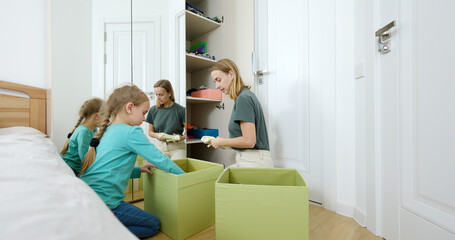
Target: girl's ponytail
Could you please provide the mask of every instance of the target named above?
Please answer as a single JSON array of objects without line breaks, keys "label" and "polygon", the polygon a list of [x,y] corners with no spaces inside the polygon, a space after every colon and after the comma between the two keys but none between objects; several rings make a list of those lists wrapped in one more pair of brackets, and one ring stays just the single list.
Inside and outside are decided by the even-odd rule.
[{"label": "girl's ponytail", "polygon": [[81,123],[84,118],[84,116],[80,116],[80,117],[72,131],[68,134],[68,138],[64,145],[64,146],[61,152],[60,151],[60,155],[61,155],[65,154],[68,148],[69,144],[69,140],[71,136],[74,132],[75,130]]},{"label": "girl's ponytail", "polygon": [[69,140],[71,136],[79,125],[81,125],[84,119],[86,120],[91,116],[96,113],[101,111],[101,110],[104,105],[104,100],[103,100],[99,98],[95,97],[84,102],[79,111],[79,119],[76,124],[74,128],[68,135],[68,139],[65,144],[60,154],[61,155],[65,154],[67,152],[69,144]]},{"label": "girl's ponytail", "polygon": [[99,141],[103,135],[110,122],[111,114],[109,111],[105,116],[105,118],[102,125],[99,129],[97,134],[96,135],[91,141],[89,150],[86,154],[81,166],[81,170],[78,176],[79,177],[92,165],[96,157],[96,147],[98,144],[92,146],[92,142],[96,142],[97,141],[92,141],[95,139]]}]

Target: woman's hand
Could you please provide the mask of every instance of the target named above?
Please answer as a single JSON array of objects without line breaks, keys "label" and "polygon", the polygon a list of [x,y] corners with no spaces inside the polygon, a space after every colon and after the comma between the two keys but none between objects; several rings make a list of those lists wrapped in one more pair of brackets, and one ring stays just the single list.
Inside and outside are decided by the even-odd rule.
[{"label": "woman's hand", "polygon": [[164,136],[166,135],[163,133],[159,133],[157,137],[158,140],[161,141],[166,141],[166,138]]},{"label": "woman's hand", "polygon": [[216,138],[215,138],[210,141],[210,145],[215,148],[219,148],[221,145],[222,138],[218,137]]},{"label": "woman's hand", "polygon": [[177,134],[174,133],[173,135],[175,136],[179,136],[179,140],[175,142],[179,142],[182,141],[186,139],[186,136],[184,136]]},{"label": "woman's hand", "polygon": [[156,168],[156,166],[150,163],[147,163],[143,164],[140,168],[140,172],[145,172],[149,174],[153,174],[153,172],[148,168]]}]

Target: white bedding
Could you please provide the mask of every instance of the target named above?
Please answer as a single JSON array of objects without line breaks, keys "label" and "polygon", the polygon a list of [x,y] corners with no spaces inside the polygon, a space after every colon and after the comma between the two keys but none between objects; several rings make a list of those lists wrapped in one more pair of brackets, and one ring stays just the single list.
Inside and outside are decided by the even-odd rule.
[{"label": "white bedding", "polygon": [[123,226],[91,188],[82,181],[74,176],[72,171],[61,158],[53,142],[42,133],[32,128],[20,127],[0,128],[0,239],[123,239],[138,239]]}]

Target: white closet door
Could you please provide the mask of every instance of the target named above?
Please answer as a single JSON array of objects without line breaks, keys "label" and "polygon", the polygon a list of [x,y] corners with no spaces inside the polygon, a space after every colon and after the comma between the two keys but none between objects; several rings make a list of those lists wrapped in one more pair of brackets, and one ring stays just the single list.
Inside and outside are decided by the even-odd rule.
[{"label": "white closet door", "polygon": [[[281,1],[273,0],[266,1],[256,0],[256,36],[255,49],[257,56],[255,64],[258,70],[268,70],[263,74],[256,77],[257,95],[263,107],[267,124],[272,157],[276,167],[296,168],[302,174],[309,188],[309,199],[315,202],[322,203],[322,134],[322,78],[316,74],[321,73],[316,69],[317,65],[310,65],[310,61],[319,62],[320,56],[310,53],[310,21],[309,1],[293,0],[285,0]],[[316,42],[311,46],[317,48]],[[320,10],[316,9],[312,10],[316,12]],[[319,24],[316,20],[314,24]],[[311,71],[311,67],[316,71]]]},{"label": "white closet door", "polygon": [[397,26],[392,30],[391,52],[383,55],[378,53],[381,86],[382,124],[382,182],[383,236],[389,240],[399,239],[408,240],[430,239],[435,240],[446,240],[455,239],[455,161],[455,110],[454,80],[455,46],[453,42],[455,35],[453,8],[455,10],[455,1],[408,0],[382,0],[380,6],[380,27],[396,19]]},{"label": "white closet door", "polygon": [[[153,90],[153,86],[160,76],[160,28],[159,18],[149,22],[133,23],[133,49],[134,53],[133,58],[133,74],[134,83],[143,90],[148,92]],[[113,89],[124,83],[131,82],[131,25],[128,23],[106,23],[106,34],[107,36],[105,44],[106,51],[105,82],[105,96],[107,97]]]}]

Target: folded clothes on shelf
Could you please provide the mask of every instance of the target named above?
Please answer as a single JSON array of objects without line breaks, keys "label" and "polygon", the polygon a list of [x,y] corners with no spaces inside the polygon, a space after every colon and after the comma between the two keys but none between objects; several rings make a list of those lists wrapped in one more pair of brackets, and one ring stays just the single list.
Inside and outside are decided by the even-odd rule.
[{"label": "folded clothes on shelf", "polygon": [[190,11],[196,14],[203,16],[203,11],[202,11],[193,5],[187,2],[186,3],[186,10]]},{"label": "folded clothes on shelf", "polygon": [[206,16],[206,18],[216,22],[218,23],[222,23],[224,21],[224,17],[223,16],[220,20],[217,16],[213,17],[210,17]]}]

